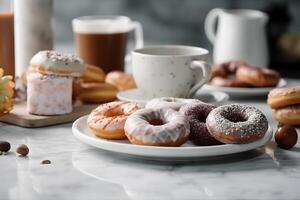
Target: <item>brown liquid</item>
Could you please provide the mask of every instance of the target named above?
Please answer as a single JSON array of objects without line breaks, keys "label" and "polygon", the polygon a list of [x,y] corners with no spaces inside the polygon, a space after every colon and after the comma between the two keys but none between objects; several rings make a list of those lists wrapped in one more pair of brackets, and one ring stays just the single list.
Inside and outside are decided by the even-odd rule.
[{"label": "brown liquid", "polygon": [[109,72],[115,70],[119,70],[123,71],[124,67],[124,61],[126,50],[127,41],[128,33],[124,33],[104,34],[88,34],[76,33],[75,35],[76,41],[79,51],[80,56],[86,63],[98,66],[104,69],[105,72]]},{"label": "brown liquid", "polygon": [[14,14],[9,12],[4,12],[0,13],[0,67],[4,69],[4,74],[14,76]]}]

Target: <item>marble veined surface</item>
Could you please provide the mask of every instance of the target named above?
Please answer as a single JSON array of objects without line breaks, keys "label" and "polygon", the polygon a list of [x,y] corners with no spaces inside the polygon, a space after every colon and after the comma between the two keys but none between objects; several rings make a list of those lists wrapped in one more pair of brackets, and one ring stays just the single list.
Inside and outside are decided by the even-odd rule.
[{"label": "marble veined surface", "polygon": [[[80,142],[72,135],[71,124],[58,125],[45,128],[39,128],[29,129],[0,123],[0,140],[8,140],[12,145],[12,150],[9,154],[0,156],[0,200],[27,200],[70,199],[74,200],[81,199],[119,199],[130,200],[159,199],[271,199],[300,199],[300,142],[291,150],[278,149],[273,141],[265,147],[245,153],[190,162],[161,162],[145,160],[138,158],[123,156],[96,149]],[[254,97],[245,99],[234,99],[230,101],[254,105],[263,111],[267,116],[270,123],[274,129],[277,125],[271,116],[271,109],[267,106],[265,97]],[[17,145],[22,143],[27,144],[30,149],[29,157],[17,157],[14,152]],[[41,165],[40,162],[46,159],[52,160],[50,165]],[[289,80],[290,84],[300,84],[300,81]]]}]

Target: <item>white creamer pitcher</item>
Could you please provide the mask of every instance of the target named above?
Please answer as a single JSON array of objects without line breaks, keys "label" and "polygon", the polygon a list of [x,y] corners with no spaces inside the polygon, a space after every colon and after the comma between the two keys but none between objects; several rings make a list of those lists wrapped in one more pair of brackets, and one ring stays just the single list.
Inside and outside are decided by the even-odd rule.
[{"label": "white creamer pitcher", "polygon": [[[266,37],[266,23],[268,20],[268,16],[264,13],[260,11],[254,10],[239,9],[231,10],[217,8],[210,11],[207,16],[205,22],[205,31],[208,38],[214,46],[213,57],[214,64],[234,60],[242,60],[252,65],[266,67],[269,61]],[[214,29],[218,18],[217,30]]]}]

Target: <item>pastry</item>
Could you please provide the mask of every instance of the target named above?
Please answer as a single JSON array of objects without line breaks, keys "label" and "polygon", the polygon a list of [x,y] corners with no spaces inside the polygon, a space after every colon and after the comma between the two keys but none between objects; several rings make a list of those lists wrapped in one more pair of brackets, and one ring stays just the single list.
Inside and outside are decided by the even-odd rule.
[{"label": "pastry", "polygon": [[111,71],[113,72],[109,72],[106,77],[105,80],[106,83],[109,83],[117,87],[120,91],[125,90],[136,88],[136,85],[133,77],[131,74],[127,74],[121,71]]},{"label": "pastry", "polygon": [[183,106],[189,103],[198,103],[202,101],[195,99],[194,99],[174,98],[176,97],[160,97],[162,98],[157,98],[153,99],[146,103],[145,107],[148,108],[154,108],[152,109],[159,108],[169,108],[173,109],[177,111]]},{"label": "pastry", "polygon": [[126,137],[124,131],[124,125],[126,120],[128,116],[135,112],[139,109],[138,104],[134,103],[119,101],[115,101],[117,102],[112,102],[100,105],[92,111],[87,120],[87,124],[88,126],[96,136],[107,139],[125,139]]},{"label": "pastry", "polygon": [[10,109],[11,111],[13,107],[14,86],[14,84],[12,81],[13,77],[9,75],[3,76],[4,71],[2,70],[4,69],[0,68],[0,116],[9,113]]},{"label": "pastry", "polygon": [[186,142],[188,138],[190,131],[189,123],[183,115],[176,111],[172,109],[160,108],[162,109],[142,109],[129,116],[125,124],[125,133],[127,137],[131,143],[139,145],[160,146],[179,146]]},{"label": "pastry", "polygon": [[220,142],[210,135],[205,122],[208,115],[212,110],[217,107],[210,104],[202,103],[197,102],[199,103],[194,103],[183,105],[179,111],[179,112],[183,114],[187,119],[190,125],[190,134],[189,139],[195,144],[200,146],[217,145],[222,143]]},{"label": "pastry", "polygon": [[44,75],[40,73],[36,72],[32,72],[27,74],[27,109],[29,113],[39,115],[60,115],[70,113],[72,110],[72,78],[70,77],[50,75]]},{"label": "pastry", "polygon": [[272,108],[275,109],[279,108],[296,104],[300,104],[300,86],[295,86],[297,87],[283,88],[278,88],[274,89],[269,93],[267,103],[268,101],[268,105]]},{"label": "pastry", "polygon": [[44,50],[46,51],[41,51],[34,55],[30,61],[30,71],[34,71],[43,74],[55,75],[60,76],[72,76],[77,77],[81,76],[84,71],[84,64],[82,60],[78,57],[72,54],[64,54],[60,53],[50,50]]},{"label": "pastry", "polygon": [[261,111],[254,107],[245,105],[235,104],[226,105],[216,108],[210,112],[206,120],[206,124],[209,131],[212,136],[219,141],[225,143],[234,143],[238,144],[249,143],[257,140],[262,138],[265,134],[268,129],[268,122],[265,116]]},{"label": "pastry", "polygon": [[85,82],[92,82],[103,83],[105,80],[105,73],[102,68],[93,65],[87,64],[86,63],[85,68],[83,75],[81,77],[82,81]]},{"label": "pastry", "polygon": [[79,88],[75,89],[74,93],[75,92],[79,100],[80,100],[85,103],[104,103],[112,101],[116,99],[116,95],[118,91],[118,89],[114,86],[110,84],[106,83],[95,83],[97,82],[90,83],[86,83],[82,82],[80,83],[79,84]]},{"label": "pastry", "polygon": [[300,125],[300,104],[296,104],[298,105],[293,105],[281,108],[279,108],[273,111],[273,117],[280,122],[284,124],[293,125]]},{"label": "pastry", "polygon": [[236,74],[237,69],[243,66],[250,66],[246,63],[241,61],[232,61],[228,62],[222,63],[213,67],[210,80],[210,84],[215,86],[224,87],[250,87],[250,85],[242,81],[238,80],[237,81]]},{"label": "pastry", "polygon": [[274,70],[268,69],[268,68],[243,66],[243,67],[238,68],[236,72],[236,78],[239,80],[249,84],[253,86],[260,87],[273,87],[277,85],[280,79],[280,77],[279,73]]}]

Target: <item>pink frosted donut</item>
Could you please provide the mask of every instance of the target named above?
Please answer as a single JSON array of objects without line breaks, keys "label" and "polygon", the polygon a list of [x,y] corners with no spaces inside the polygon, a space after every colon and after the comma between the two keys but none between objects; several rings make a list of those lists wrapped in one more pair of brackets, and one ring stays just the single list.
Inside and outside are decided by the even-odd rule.
[{"label": "pink frosted donut", "polygon": [[142,109],[129,116],[126,121],[124,129],[127,137],[131,143],[139,145],[160,146],[179,146],[187,141],[190,130],[189,124],[184,115],[171,109],[160,108],[162,109]]},{"label": "pink frosted donut", "polygon": [[203,102],[197,99],[186,99],[182,98],[168,97],[162,97],[160,98],[156,98],[151,100],[147,103],[145,107],[148,108],[169,108],[173,109],[177,111],[183,106],[189,103],[194,103]]},{"label": "pink frosted donut", "polygon": [[184,106],[182,106],[179,112],[185,115],[189,122],[190,126],[190,130],[191,132],[189,137],[192,142],[197,145],[202,146],[217,145],[222,143],[220,142],[211,136],[208,130],[205,122],[208,115],[212,110],[217,107],[210,104],[202,103],[194,103],[192,104],[188,104]]}]

